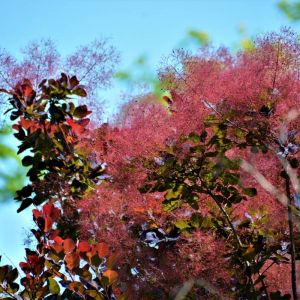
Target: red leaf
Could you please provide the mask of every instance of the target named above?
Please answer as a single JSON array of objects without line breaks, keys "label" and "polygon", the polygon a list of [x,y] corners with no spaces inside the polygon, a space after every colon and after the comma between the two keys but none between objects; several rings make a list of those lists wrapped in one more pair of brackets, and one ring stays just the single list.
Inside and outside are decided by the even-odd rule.
[{"label": "red leaf", "polygon": [[105,243],[98,243],[95,247],[98,253],[99,257],[103,257],[102,258],[109,255],[109,246]]},{"label": "red leaf", "polygon": [[74,269],[74,268],[79,266],[79,255],[75,252],[73,253],[67,254],[65,258],[65,261],[67,266],[70,270]]},{"label": "red leaf", "polygon": [[53,221],[50,217],[45,217],[45,223],[44,232],[48,232],[52,229]]},{"label": "red leaf", "polygon": [[22,87],[22,91],[24,96],[27,97],[31,96],[33,91],[32,86],[27,84],[23,84]]},{"label": "red leaf", "polygon": [[118,273],[112,270],[109,269],[107,270],[102,274],[109,279],[109,283],[111,284],[115,282],[116,281],[118,277]]},{"label": "red leaf", "polygon": [[66,121],[72,129],[75,134],[78,135],[82,134],[85,130],[84,126],[83,126],[79,124],[78,124],[71,119],[67,119]]},{"label": "red leaf", "polygon": [[79,242],[78,247],[79,252],[86,252],[90,251],[91,247],[91,245],[86,241],[81,241],[83,242]]},{"label": "red leaf", "polygon": [[84,118],[86,119],[82,119],[77,122],[82,126],[85,127],[89,124],[90,120],[89,118]]},{"label": "red leaf", "polygon": [[42,217],[42,216],[41,212],[37,209],[33,209],[32,211],[34,219],[36,220],[37,219],[40,217]]},{"label": "red leaf", "polygon": [[75,249],[76,246],[73,240],[69,238],[65,239],[63,242],[63,246],[65,254],[69,253],[70,252]]},{"label": "red leaf", "polygon": [[53,208],[53,204],[44,204],[42,208],[43,214],[46,216],[50,215]]},{"label": "red leaf", "polygon": [[63,251],[64,249],[62,245],[57,243],[54,243],[49,246],[57,253],[59,253]]},{"label": "red leaf", "polygon": [[58,236],[59,232],[58,228],[57,230],[54,230],[49,236],[49,240],[54,240],[54,238],[56,238]]},{"label": "red leaf", "polygon": [[12,128],[15,130],[19,131],[19,125],[18,124],[14,124],[13,126],[12,124]]},{"label": "red leaf", "polygon": [[56,221],[58,218],[60,214],[60,210],[53,205],[54,204],[45,204],[42,209],[43,213],[45,217],[49,217],[53,219],[53,221]]},{"label": "red leaf", "polygon": [[21,96],[28,97],[32,96],[33,92],[32,84],[31,84],[30,80],[26,79],[25,79],[21,82],[17,83],[17,86],[16,84],[15,89],[16,93],[20,95]]},{"label": "red leaf", "polygon": [[29,268],[29,265],[25,262],[20,262],[19,264],[20,268],[24,271],[24,270]]},{"label": "red leaf", "polygon": [[60,237],[58,236],[53,239],[53,240],[60,245],[64,244],[63,243],[63,239]]},{"label": "red leaf", "polygon": [[31,120],[27,120],[23,118],[25,117],[21,117],[18,123],[21,127],[27,130],[31,127],[35,127],[35,125],[36,125],[34,121]]}]

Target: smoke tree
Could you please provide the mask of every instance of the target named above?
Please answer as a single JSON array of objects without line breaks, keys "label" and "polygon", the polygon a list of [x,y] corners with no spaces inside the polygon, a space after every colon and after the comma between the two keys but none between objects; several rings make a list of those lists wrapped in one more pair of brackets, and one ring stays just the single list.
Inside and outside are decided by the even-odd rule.
[{"label": "smoke tree", "polygon": [[[84,84],[89,96],[89,105],[99,110],[99,103],[95,102],[95,97],[98,90],[109,86],[110,80],[114,72],[116,65],[119,60],[119,54],[107,39],[97,39],[89,44],[79,46],[74,52],[64,56],[61,55],[53,41],[49,39],[43,39],[30,42],[21,50],[21,54],[17,58],[11,54],[4,48],[0,48],[0,87],[6,89],[13,88],[17,83],[25,78],[31,81],[34,89],[37,89],[40,82],[46,78],[55,78],[59,76],[62,71],[72,76],[76,75],[81,84]],[[7,108],[5,97],[1,94],[1,108]]]},{"label": "smoke tree", "polygon": [[[24,157],[22,162],[29,167],[30,183],[18,192],[16,199],[21,203],[20,211],[32,205],[38,206],[46,202],[42,208],[35,208],[32,213],[38,229],[33,231],[38,242],[36,250],[26,250],[27,261],[19,265],[26,275],[21,281],[24,288],[21,292],[15,282],[17,271],[8,266],[1,267],[1,291],[8,298],[64,297],[78,299],[109,299],[125,297],[130,299],[284,299],[297,298],[297,263],[299,256],[299,156],[299,69],[300,45],[295,35],[286,29],[257,39],[251,48],[234,54],[223,48],[214,51],[205,46],[195,56],[182,50],[174,52],[159,73],[161,86],[164,90],[160,100],[156,94],[149,94],[134,98],[124,106],[114,123],[88,126],[90,110],[85,104],[75,105],[69,98],[87,95],[78,77],[62,74],[59,79],[42,80],[35,91],[35,78],[26,79],[1,91],[10,95],[11,119],[19,121],[14,125],[16,136],[21,142],[19,153],[29,149],[34,153]],[[93,67],[78,55],[69,59],[83,81],[95,86],[98,80],[85,72],[82,64]],[[59,291],[58,277],[66,290]]]},{"label": "smoke tree", "polygon": [[[299,121],[299,78],[299,44],[294,34],[286,29],[277,34],[273,33],[257,39],[251,49],[233,55],[223,48],[213,51],[207,48],[200,49],[198,55],[191,55],[181,50],[174,52],[160,73],[162,85],[166,92],[163,97],[164,105],[153,95],[138,97],[125,105],[115,124],[104,124],[94,132],[93,147],[107,164],[107,183],[100,185],[96,191],[80,203],[82,236],[95,239],[103,237],[113,245],[120,258],[120,276],[134,297],[154,297],[175,293],[178,286],[191,278],[202,278],[214,286],[214,290],[229,297],[272,298],[296,296],[295,259],[299,257],[298,188],[295,180],[286,179],[291,172],[298,177]],[[168,236],[181,231],[180,237],[175,244],[161,243],[159,250],[147,247],[141,239],[141,233],[152,228],[161,228]],[[201,184],[191,175],[201,168],[209,181],[206,193],[201,188]],[[251,165],[269,184],[269,190],[247,171],[242,161]],[[192,292],[205,297],[205,288],[196,287]],[[289,228],[287,207],[294,224]],[[135,268],[139,273],[131,274],[131,268]],[[205,167],[197,164],[203,158]],[[170,266],[174,266],[179,271],[175,273]],[[291,243],[291,234],[295,240]]]}]

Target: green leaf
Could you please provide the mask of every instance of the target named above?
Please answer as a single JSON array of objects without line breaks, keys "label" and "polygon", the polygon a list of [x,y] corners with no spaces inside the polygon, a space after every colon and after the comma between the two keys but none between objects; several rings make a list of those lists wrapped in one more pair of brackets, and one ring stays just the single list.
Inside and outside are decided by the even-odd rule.
[{"label": "green leaf", "polygon": [[195,194],[191,194],[187,199],[187,201],[186,201],[193,209],[197,210],[199,209],[199,205],[197,200],[199,199],[199,196]]},{"label": "green leaf", "polygon": [[166,200],[176,199],[182,194],[183,186],[184,185],[180,185],[177,190],[172,189],[168,189],[166,194],[165,197]]},{"label": "green leaf", "polygon": [[258,147],[254,145],[254,146],[251,147],[251,152],[254,153],[258,153],[259,152]]},{"label": "green leaf", "polygon": [[237,204],[238,203],[245,199],[244,197],[239,194],[234,194],[228,199],[228,203],[226,204],[231,205],[233,203]]},{"label": "green leaf", "polygon": [[216,151],[212,152],[209,152],[205,153],[205,156],[208,157],[216,157],[219,153]]},{"label": "green leaf", "polygon": [[150,184],[146,184],[138,188],[139,192],[142,193],[147,193],[152,189],[152,185]]},{"label": "green leaf", "polygon": [[188,139],[192,141],[194,144],[195,142],[195,144],[200,142],[200,140],[201,140],[199,135],[193,132],[189,134]]},{"label": "green leaf", "polygon": [[196,146],[190,148],[190,152],[193,153],[203,153],[205,152],[205,148],[204,147],[200,145],[196,145]]},{"label": "green leaf", "polygon": [[181,230],[183,230],[191,227],[190,226],[185,220],[179,220],[177,221],[176,221],[174,225]]},{"label": "green leaf", "polygon": [[[87,281],[91,281],[92,279],[92,275],[86,267],[82,267],[84,268],[78,268],[76,273],[81,277],[79,278],[82,278]],[[89,267],[88,263],[87,266],[86,264],[87,268]]]},{"label": "green leaf", "polygon": [[214,198],[214,200],[220,203],[225,203],[227,199],[220,195],[215,195]]},{"label": "green leaf", "polygon": [[234,185],[238,184],[240,176],[238,175],[240,174],[228,173],[224,173],[224,175],[222,177],[225,185],[226,184],[230,184]]},{"label": "green leaf", "polygon": [[28,207],[33,203],[33,200],[31,198],[27,198],[23,200],[22,201],[22,202],[20,206],[17,211],[18,213],[22,211]]},{"label": "green leaf", "polygon": [[60,292],[60,288],[57,282],[51,277],[50,276],[47,280],[48,282],[48,286],[50,293],[55,294],[59,294]]},{"label": "green leaf", "polygon": [[[7,284],[7,292],[11,293],[12,294],[16,293],[19,289],[19,284],[18,284],[14,282],[11,282]],[[9,299],[11,299],[10,297]]]},{"label": "green leaf", "polygon": [[190,30],[188,33],[188,34],[191,38],[195,39],[200,46],[206,46],[208,45],[210,41],[209,36],[206,32],[193,30]]},{"label": "green leaf", "polygon": [[289,300],[291,299],[291,295],[289,294],[281,295],[281,292],[279,291],[275,291],[277,292],[271,292],[270,295],[270,299],[273,300]]},{"label": "green leaf", "polygon": [[28,149],[34,146],[36,142],[36,141],[41,133],[41,129],[39,127],[38,129],[25,139],[21,145],[20,144],[19,149],[17,153],[18,154],[19,154]]},{"label": "green leaf", "polygon": [[22,160],[23,167],[24,166],[26,167],[32,165],[34,162],[34,158],[30,156],[25,156]]},{"label": "green leaf", "polygon": [[181,207],[182,203],[182,201],[180,200],[166,200],[162,202],[163,209],[168,212],[176,209],[180,207]]},{"label": "green leaf", "polygon": [[87,116],[87,115],[91,113],[90,110],[89,112],[86,105],[82,105],[77,107],[76,108],[73,113],[73,116],[79,118],[83,118]]},{"label": "green leaf", "polygon": [[205,119],[204,123],[206,126],[210,126],[213,122],[214,124],[214,121],[218,119],[217,118],[215,115],[210,115]]},{"label": "green leaf", "polygon": [[130,75],[128,72],[118,72],[114,74],[114,77],[121,80],[126,80],[130,79],[131,76]]},{"label": "green leaf", "polygon": [[103,295],[99,292],[95,290],[86,290],[84,293],[89,296],[93,298],[91,299],[99,300],[103,300],[105,299]]},{"label": "green leaf", "polygon": [[81,87],[77,87],[76,89],[72,91],[72,93],[78,96],[82,97],[86,97],[87,95],[86,91],[82,88]]},{"label": "green leaf", "polygon": [[255,196],[257,195],[257,191],[256,188],[244,188],[243,190],[245,194],[251,197]]},{"label": "green leaf", "polygon": [[16,280],[18,276],[18,270],[15,268],[13,269],[8,273],[6,278],[9,283],[10,283]]},{"label": "green leaf", "polygon": [[91,262],[93,266],[98,267],[100,267],[98,266],[102,263],[102,259],[98,256],[100,255],[96,254],[91,258]]},{"label": "green leaf", "polygon": [[6,276],[9,270],[9,268],[11,268],[10,266],[6,265],[5,266],[1,266],[0,269],[0,283],[2,283]]},{"label": "green leaf", "polygon": [[22,144],[18,146],[19,150],[18,150],[17,154],[19,154],[23,152],[31,147],[32,147],[31,143],[30,143],[25,140]]},{"label": "green leaf", "polygon": [[203,216],[202,218],[201,214],[196,212],[197,213],[194,213],[192,214],[190,222],[193,227],[198,227],[196,228],[200,227],[203,221]]},{"label": "green leaf", "polygon": [[23,126],[18,125],[18,130],[20,130],[16,133],[14,133],[14,135],[18,140],[22,140],[26,137],[25,132],[22,127]]}]

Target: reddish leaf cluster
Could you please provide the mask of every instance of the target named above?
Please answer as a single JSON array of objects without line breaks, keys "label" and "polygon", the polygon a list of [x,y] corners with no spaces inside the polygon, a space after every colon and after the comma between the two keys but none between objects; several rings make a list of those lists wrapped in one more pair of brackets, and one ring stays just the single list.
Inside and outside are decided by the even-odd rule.
[{"label": "reddish leaf cluster", "polygon": [[[116,272],[108,268],[105,268],[103,264],[109,255],[109,249],[108,245],[104,243],[100,243],[93,245],[85,241],[78,241],[75,243],[71,238],[62,239],[59,235],[59,230],[54,230],[53,226],[60,216],[60,210],[51,203],[43,205],[42,210],[33,209],[33,218],[39,230],[32,230],[38,242],[36,252],[26,248],[26,261],[20,263],[20,267],[26,276],[21,279],[21,283],[25,288],[20,294],[24,299],[39,298],[47,296],[49,294],[59,294],[59,288],[54,289],[52,285],[59,286],[54,280],[60,278],[60,284],[67,288],[63,295],[72,299],[76,299],[73,294],[82,295],[91,293],[100,299],[102,294],[98,287],[94,287],[94,293],[88,283],[92,283],[92,272],[96,273],[96,280],[103,278],[107,278],[107,283],[102,282],[103,290],[108,290],[115,282],[118,276]],[[62,264],[65,266],[66,270],[71,275],[67,276],[61,269]],[[76,281],[72,276],[78,275],[81,281]],[[80,267],[85,263],[84,268]],[[98,271],[101,265],[102,270]],[[48,284],[45,286],[46,280]],[[2,281],[6,280],[3,277]],[[19,286],[16,286],[17,291]]]},{"label": "reddish leaf cluster", "polygon": [[[1,288],[0,292],[11,297],[20,296],[24,299],[59,299],[61,284],[65,289],[60,297],[72,299],[110,299],[121,293],[114,287],[118,274],[112,270],[108,260],[109,248],[107,244],[103,243],[91,244],[85,240],[77,241],[78,234],[76,230],[76,216],[77,210],[74,204],[84,193],[96,183],[103,170],[101,165],[92,165],[86,157],[79,144],[81,134],[89,132],[86,127],[90,120],[86,117],[90,112],[85,105],[75,106],[71,99],[72,95],[86,97],[86,92],[75,76],[70,77],[63,73],[59,79],[43,80],[39,85],[38,93],[33,90],[31,82],[26,79],[16,85],[12,91],[1,90],[11,96],[10,103],[12,105],[11,120],[19,119],[19,123],[12,127],[18,132],[14,135],[21,141],[18,154],[30,148],[32,154],[25,156],[22,160],[22,165],[31,167],[26,175],[30,178],[30,183],[17,192],[17,200],[21,202],[19,212],[32,204],[37,205],[46,202],[41,209],[33,209],[33,218],[38,228],[31,230],[37,240],[36,250],[26,249],[26,261],[19,264],[26,276],[20,280],[25,289],[19,292],[19,286],[14,283],[16,277],[11,275],[14,270],[7,266],[1,267],[5,275],[0,279]],[[67,274],[61,269],[63,265]],[[59,284],[55,279],[60,279]]]}]

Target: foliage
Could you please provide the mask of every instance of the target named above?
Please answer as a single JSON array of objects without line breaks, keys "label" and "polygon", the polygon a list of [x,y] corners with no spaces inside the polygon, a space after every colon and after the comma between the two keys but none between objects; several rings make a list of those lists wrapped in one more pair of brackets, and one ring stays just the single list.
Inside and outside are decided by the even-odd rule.
[{"label": "foliage", "polygon": [[[23,157],[22,162],[23,166],[29,167],[28,175],[30,183],[17,192],[16,200],[21,203],[18,213],[33,204],[37,206],[45,202],[41,210],[33,209],[33,218],[38,228],[31,230],[37,240],[36,250],[26,249],[26,261],[19,264],[26,276],[20,281],[24,288],[19,292],[19,286],[15,281],[18,276],[18,271],[9,266],[1,266],[1,292],[9,299],[15,299],[19,296],[23,299],[84,299],[110,299],[114,297],[112,287],[117,277],[117,273],[106,266],[110,248],[104,243],[97,243],[93,245],[85,241],[77,241],[78,227],[75,220],[78,213],[74,203],[98,182],[100,176],[104,171],[102,165],[93,166],[80,148],[79,135],[88,133],[86,127],[89,122],[87,117],[90,113],[85,105],[76,105],[71,101],[72,97],[86,97],[86,92],[75,76],[70,77],[63,73],[59,79],[43,80],[39,85],[39,90],[35,92],[30,81],[26,79],[16,85],[14,89],[9,91],[4,89],[0,90],[10,95],[11,113],[10,117],[12,121],[19,119],[18,123],[12,126],[16,131],[15,136],[20,142],[18,155],[28,149],[33,153]],[[60,285],[64,287],[64,292],[60,294]],[[55,278],[60,278],[59,285]],[[52,204],[56,203],[57,207]]]},{"label": "foliage", "polygon": [[[86,238],[97,239],[102,236],[115,248],[120,257],[120,281],[125,282],[133,298],[154,295],[159,291],[165,298],[174,295],[173,287],[179,285],[193,277],[208,280],[219,293],[232,297],[247,295],[253,297],[277,297],[279,289],[283,295],[291,293],[290,269],[293,260],[289,232],[298,237],[299,226],[295,213],[292,220],[296,223],[290,232],[287,220],[287,202],[278,202],[275,187],[282,193],[285,189],[285,179],[281,176],[285,162],[294,166],[298,178],[299,120],[297,112],[299,108],[298,80],[299,44],[295,35],[284,28],[279,34],[273,33],[253,41],[253,49],[231,54],[223,48],[211,52],[206,48],[200,50],[196,56],[182,51],[174,51],[160,72],[161,86],[165,89],[167,105],[162,105],[154,95],[140,96],[125,105],[115,124],[105,124],[94,132],[92,146],[99,151],[94,155],[107,163],[107,182],[97,187],[97,192],[80,202],[81,216],[81,234]],[[173,243],[159,242],[159,251],[148,249],[142,239],[143,232],[153,229],[163,229],[167,241],[174,232],[180,232],[180,237]],[[254,180],[243,168],[242,161],[249,161],[271,186],[271,191]],[[169,266],[175,263],[179,271],[175,277]],[[297,187],[290,182],[291,194],[298,194]],[[129,268],[136,268],[140,272],[136,276],[129,272]],[[293,212],[298,210],[289,196]],[[260,207],[265,207],[265,213],[260,212]],[[160,206],[162,201],[165,210]]]},{"label": "foliage", "polygon": [[[21,159],[17,156],[15,151],[12,146],[7,145],[6,141],[8,137],[11,132],[8,127],[4,128],[4,126],[0,131],[0,140],[1,138],[0,147],[0,163],[1,167],[0,176],[0,201],[6,201],[11,198],[15,196],[15,192],[22,187],[24,180],[25,175],[21,165]],[[11,165],[9,172],[5,171],[7,163]]]},{"label": "foliage", "polygon": [[280,0],[278,4],[278,8],[292,21],[298,21],[300,18],[300,3],[297,1],[291,1],[293,2],[286,0]]},{"label": "foliage", "polygon": [[[44,39],[37,41],[33,41],[29,43],[21,50],[22,54],[18,59],[4,49],[0,49],[0,88],[13,89],[17,83],[23,81],[25,78],[31,81],[33,88],[37,90],[41,81],[46,78],[54,78],[58,77],[62,71],[66,72],[72,76],[76,75],[89,93],[87,101],[90,107],[93,107],[94,111],[100,112],[100,103],[95,102],[93,98],[99,89],[109,86],[110,80],[114,72],[115,67],[119,60],[119,55],[113,46],[112,48],[107,39],[97,39],[89,44],[80,46],[75,52],[63,57],[58,51],[54,42],[48,39]],[[6,100],[2,94],[0,99],[1,109],[6,109],[8,106]]]},{"label": "foliage", "polygon": [[[25,290],[18,292],[15,283],[16,271],[6,265],[3,270],[8,277],[1,284],[7,297],[16,297],[17,293],[33,293],[31,297],[64,297],[95,298],[97,293],[101,299],[111,299],[121,292],[131,299],[178,299],[183,294],[189,299],[289,299],[291,294],[297,300],[295,260],[299,258],[299,149],[299,68],[300,46],[294,34],[285,29],[277,34],[273,33],[254,41],[252,47],[232,55],[224,48],[211,52],[206,46],[195,55],[175,50],[160,72],[161,99],[154,94],[137,97],[124,106],[115,123],[87,128],[89,109],[71,99],[87,95],[76,77],[62,74],[60,78],[42,81],[36,92],[29,80],[24,80],[11,90],[1,89],[10,95],[11,119],[19,122],[13,126],[20,141],[19,152],[31,151],[21,162],[29,168],[30,183],[17,194],[21,210],[31,205],[44,204],[42,209],[33,209],[33,215],[38,229],[33,231],[38,243],[36,251],[28,250],[27,261],[20,265],[26,275]],[[61,278],[66,290],[59,296],[57,278]],[[30,269],[32,260],[37,261],[38,276]],[[113,255],[108,260],[108,247],[112,249]],[[118,269],[118,281],[112,268]]]},{"label": "foliage", "polygon": [[[12,127],[17,131],[14,135],[20,142],[18,154],[30,149],[33,155],[26,155],[22,160],[22,165],[30,168],[27,174],[31,182],[21,190],[17,192],[16,200],[21,202],[19,212],[32,204],[38,205],[49,199],[57,198],[61,201],[70,198],[70,193],[74,199],[80,198],[83,193],[89,189],[103,171],[101,165],[93,167],[86,157],[77,150],[79,142],[78,135],[84,133],[89,120],[86,116],[90,113],[85,105],[76,106],[69,100],[71,96],[78,96],[83,97],[87,94],[75,76],[69,77],[63,73],[59,80],[43,80],[39,86],[41,92],[35,93],[29,80],[25,80],[17,85],[14,91],[6,93],[13,95],[10,99],[11,107],[11,120],[21,119]],[[54,186],[50,189],[49,180]],[[55,186],[53,180],[57,180]]]},{"label": "foliage", "polygon": [[[258,195],[256,189],[243,186],[240,181],[240,164],[239,160],[228,158],[225,152],[233,148],[234,142],[228,136],[226,123],[219,123],[212,127],[213,133],[208,140],[208,134],[206,130],[199,135],[192,133],[178,145],[173,146],[161,153],[161,157],[164,162],[162,166],[150,174],[148,178],[153,184],[144,186],[143,191],[160,192],[165,192],[163,206],[166,211],[172,211],[179,208],[186,203],[195,210],[199,210],[198,199],[204,195],[212,199],[218,209],[212,208],[206,216],[198,212],[192,214],[189,220],[178,220],[175,224],[181,231],[190,230],[194,227],[215,231],[226,242],[226,252],[225,257],[229,258],[233,272],[232,277],[236,285],[238,295],[250,300],[267,295],[266,286],[264,281],[265,275],[261,270],[266,269],[266,265],[271,261],[278,264],[290,261],[284,255],[281,244],[287,238],[283,235],[268,229],[262,225],[267,221],[263,218],[253,218],[248,214],[247,218],[241,219],[234,216],[232,208],[248,198]],[[209,116],[207,124],[208,129],[212,126],[210,121],[215,120],[214,116]],[[186,153],[182,156],[183,147]],[[243,143],[240,143],[239,147],[244,147]],[[272,243],[267,241],[273,239]]]},{"label": "foliage", "polygon": [[[111,299],[112,295],[112,287],[117,277],[117,273],[106,267],[106,260],[109,254],[109,249],[107,245],[103,243],[92,245],[85,241],[73,241],[71,238],[63,239],[59,236],[59,230],[53,228],[60,215],[60,210],[51,203],[43,205],[42,210],[33,209],[33,218],[38,228],[31,230],[37,240],[36,250],[32,251],[26,247],[26,261],[20,263],[20,268],[26,275],[19,280],[23,287],[20,291],[20,285],[16,282],[18,275],[18,270],[8,265],[0,267],[0,291],[5,297],[4,299],[19,299],[18,296],[24,299]],[[64,288],[62,292],[60,286]]]}]

